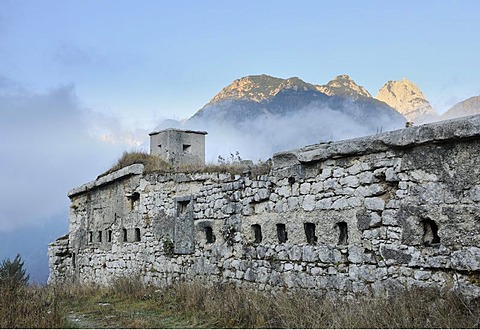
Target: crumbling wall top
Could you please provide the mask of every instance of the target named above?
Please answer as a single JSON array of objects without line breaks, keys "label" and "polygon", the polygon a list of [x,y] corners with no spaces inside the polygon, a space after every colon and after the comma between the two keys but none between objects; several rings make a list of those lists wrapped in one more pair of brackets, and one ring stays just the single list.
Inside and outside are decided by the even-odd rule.
[{"label": "crumbling wall top", "polygon": [[454,140],[458,140],[476,138],[480,138],[480,115],[476,115],[466,117],[417,126],[407,128],[375,135],[339,141],[323,143],[307,146],[299,149],[281,152],[277,153],[273,155],[273,169],[283,168],[297,164],[318,161],[322,161],[331,158],[341,158],[356,155],[386,151],[390,149],[400,149],[428,143],[439,143]]},{"label": "crumbling wall top", "polygon": [[128,166],[109,174],[99,178],[99,179],[92,181],[73,189],[69,191],[68,196],[70,198],[76,195],[83,193],[92,189],[114,181],[127,176],[142,174],[144,170],[144,165],[140,164],[134,164],[129,166]]}]

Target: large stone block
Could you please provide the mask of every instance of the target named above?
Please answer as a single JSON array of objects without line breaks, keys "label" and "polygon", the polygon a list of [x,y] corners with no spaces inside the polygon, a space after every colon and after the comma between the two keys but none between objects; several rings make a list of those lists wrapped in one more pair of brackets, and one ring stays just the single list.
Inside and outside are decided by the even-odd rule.
[{"label": "large stone block", "polygon": [[369,210],[376,211],[380,211],[384,210],[385,206],[385,202],[383,199],[376,197],[372,197],[370,198],[365,198],[365,199],[364,203],[366,208]]}]

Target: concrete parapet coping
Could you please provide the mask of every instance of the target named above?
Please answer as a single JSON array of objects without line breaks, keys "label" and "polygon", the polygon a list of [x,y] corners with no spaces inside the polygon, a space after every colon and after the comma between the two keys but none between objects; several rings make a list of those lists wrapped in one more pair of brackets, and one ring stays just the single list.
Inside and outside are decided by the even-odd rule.
[{"label": "concrete parapet coping", "polygon": [[143,173],[144,169],[144,165],[140,164],[134,164],[123,168],[119,170],[104,176],[96,180],[92,181],[73,189],[69,191],[68,196],[70,198],[76,195],[83,193],[92,189],[106,184],[125,177],[133,175],[138,175]]},{"label": "concrete parapet coping", "polygon": [[273,168],[276,169],[288,167],[298,164],[326,160],[332,158],[340,158],[357,155],[386,151],[390,149],[401,149],[428,143],[437,143],[463,139],[480,138],[480,115],[474,115],[450,120],[416,126],[375,135],[345,140],[316,144],[293,150],[275,153],[273,156]]},{"label": "concrete parapet coping", "polygon": [[162,132],[173,131],[177,132],[190,133],[205,135],[209,134],[207,133],[209,132],[203,131],[190,130],[182,129],[172,128],[168,128],[166,129],[149,133],[150,136],[158,134]]}]

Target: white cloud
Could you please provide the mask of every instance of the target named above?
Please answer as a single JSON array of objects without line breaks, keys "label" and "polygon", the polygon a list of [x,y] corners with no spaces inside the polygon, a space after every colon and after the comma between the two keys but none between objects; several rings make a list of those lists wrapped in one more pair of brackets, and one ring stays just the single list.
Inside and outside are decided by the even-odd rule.
[{"label": "white cloud", "polygon": [[200,130],[205,130],[209,133],[206,137],[206,160],[215,163],[219,155],[228,158],[231,153],[239,152],[241,157],[255,161],[268,159],[276,152],[298,148],[308,145],[322,142],[352,138],[400,128],[405,124],[391,115],[378,113],[374,118],[371,114],[365,116],[365,111],[354,104],[347,104],[349,113],[333,110],[320,104],[311,103],[308,107],[282,115],[265,114],[258,117],[253,121],[240,121],[233,125],[228,123],[211,120],[198,120],[194,122],[185,124],[173,121],[166,121],[158,126],[158,130],[169,126],[190,128]]},{"label": "white cloud", "polygon": [[[2,162],[2,169],[0,179],[3,188],[0,192],[0,231],[11,230],[27,226],[34,226],[53,217],[68,208],[67,191],[90,180],[109,167],[123,150],[128,147],[121,138],[125,134],[125,130],[116,118],[108,118],[102,115],[100,123],[94,121],[100,117],[96,113],[81,106],[76,96],[74,86],[63,86],[42,94],[32,92],[5,78],[0,78],[0,151]],[[120,143],[115,144],[102,142],[99,138],[99,134],[109,134]]]},{"label": "white cloud", "polygon": [[[7,78],[0,76],[0,158],[1,162],[0,181],[2,185],[0,192],[0,231],[4,237],[0,242],[0,261],[6,258],[14,258],[18,252],[22,255],[32,280],[44,282],[48,274],[47,244],[68,231],[68,213],[69,201],[66,195],[69,190],[91,180],[111,166],[123,151],[148,139],[148,135],[143,131],[138,129],[131,131],[125,128],[120,119],[102,114],[82,106],[77,98],[74,86],[63,86],[44,93],[36,93]],[[106,143],[102,137],[109,136]]]}]

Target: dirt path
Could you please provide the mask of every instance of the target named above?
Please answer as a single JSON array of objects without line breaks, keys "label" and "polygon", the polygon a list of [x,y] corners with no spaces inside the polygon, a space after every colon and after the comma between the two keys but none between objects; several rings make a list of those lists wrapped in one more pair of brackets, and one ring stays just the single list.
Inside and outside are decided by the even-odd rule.
[{"label": "dirt path", "polygon": [[77,314],[71,311],[67,317],[68,322],[71,323],[73,328],[86,329],[95,329],[102,328],[93,320],[89,319],[86,315],[82,314]]}]

